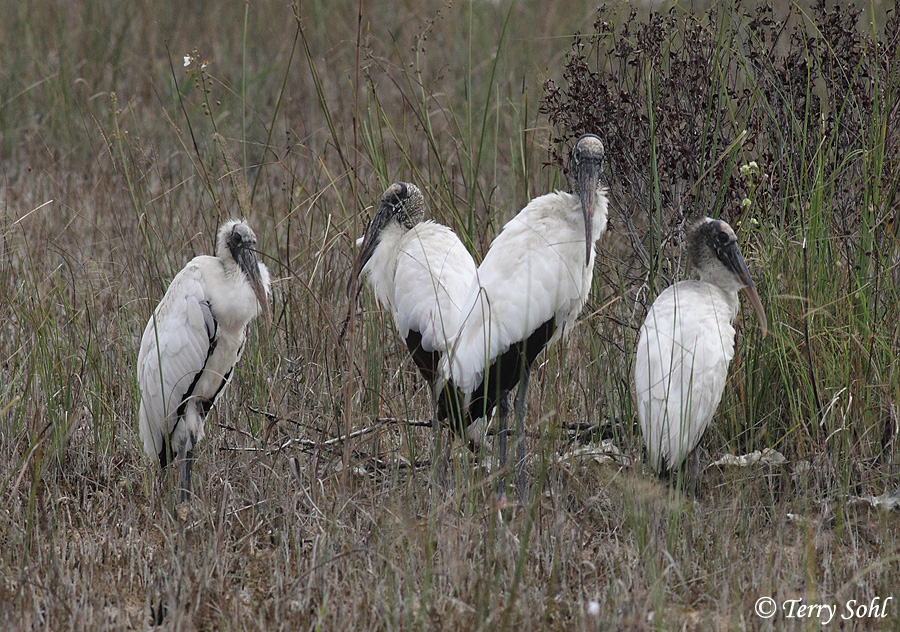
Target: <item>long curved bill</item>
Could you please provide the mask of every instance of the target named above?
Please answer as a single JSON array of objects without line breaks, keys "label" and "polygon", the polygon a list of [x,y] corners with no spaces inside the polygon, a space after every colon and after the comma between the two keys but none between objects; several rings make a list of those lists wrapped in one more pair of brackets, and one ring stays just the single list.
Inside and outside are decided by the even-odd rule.
[{"label": "long curved bill", "polygon": [[586,265],[589,265],[591,251],[593,243],[592,234],[596,192],[598,187],[602,166],[600,162],[595,160],[585,160],[578,165],[578,172],[576,176],[576,191],[581,203],[585,229]]},{"label": "long curved bill", "polygon": [[365,266],[373,255],[378,243],[378,238],[379,234],[389,221],[391,216],[391,209],[386,203],[382,202],[366,230],[365,234],[361,240],[357,240],[357,245],[361,245],[361,249],[354,261],[351,277],[348,283],[347,290],[348,297],[352,294],[358,278]]},{"label": "long curved bill", "polygon": [[239,265],[246,275],[251,285],[267,324],[271,324],[271,312],[268,295],[261,278],[257,256],[253,250],[245,249],[239,253]]},{"label": "long curved bill", "polygon": [[759,318],[764,337],[768,332],[767,322],[767,318],[756,288],[741,252],[736,242],[727,250],[727,260],[726,264],[731,271],[744,283],[747,296]]}]

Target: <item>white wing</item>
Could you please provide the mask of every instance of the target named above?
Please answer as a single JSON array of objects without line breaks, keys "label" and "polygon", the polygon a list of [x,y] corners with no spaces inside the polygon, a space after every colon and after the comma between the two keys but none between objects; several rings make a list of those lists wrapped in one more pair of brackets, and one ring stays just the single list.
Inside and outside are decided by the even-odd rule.
[{"label": "white wing", "polygon": [[138,380],[141,393],[139,416],[139,429],[145,452],[152,458],[158,455],[167,437],[172,431],[177,418],[176,412],[190,386],[207,361],[210,349],[210,340],[215,334],[216,327],[204,289],[201,266],[204,260],[212,257],[198,257],[192,261],[175,277],[147,325],[143,335],[137,364]]},{"label": "white wing", "polygon": [[403,339],[407,338],[410,330],[418,331],[422,337],[421,345],[424,351],[445,351],[446,342],[457,330],[459,322],[459,312],[476,272],[474,261],[454,232],[448,227],[427,220],[415,226],[404,235],[400,243],[394,279],[393,314],[397,329]]},{"label": "white wing", "polygon": [[555,317],[556,331],[554,338],[565,335],[583,306],[590,288],[593,266],[593,249],[589,266],[584,264],[584,230],[578,198],[567,193],[556,192],[536,198],[505,226],[493,243],[478,270],[460,315],[463,320],[455,340],[452,363],[441,364],[445,378],[451,377],[463,392],[470,392],[480,383],[484,368],[514,343],[526,340],[538,327]]},{"label": "white wing", "polygon": [[710,284],[696,281],[684,281],[667,288],[651,306],[641,330],[636,353],[634,377],[639,419],[652,466],[658,471],[664,465],[670,468],[677,467],[696,446],[711,421],[722,395],[729,365],[734,353],[734,329],[731,323],[736,315],[736,307],[721,290]]}]

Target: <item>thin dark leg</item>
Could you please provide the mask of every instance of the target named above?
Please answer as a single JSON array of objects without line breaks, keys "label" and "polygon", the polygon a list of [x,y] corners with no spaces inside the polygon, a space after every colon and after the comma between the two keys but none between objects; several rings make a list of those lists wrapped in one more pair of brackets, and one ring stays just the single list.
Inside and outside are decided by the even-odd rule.
[{"label": "thin dark leg", "polygon": [[660,469],[655,473],[659,482],[669,487],[674,488],[678,487],[678,475],[677,471],[674,471],[666,465],[664,460],[662,459]]},{"label": "thin dark leg", "polygon": [[500,399],[498,406],[499,444],[499,461],[501,477],[498,482],[498,496],[502,504],[505,499],[506,475],[505,469],[506,465],[508,428],[507,427],[507,418],[509,411],[509,394],[504,394]]},{"label": "thin dark leg", "polygon": [[432,466],[434,468],[437,464],[437,460],[440,452],[441,436],[440,437],[441,427],[438,418],[438,398],[436,395],[434,388],[432,388],[432,410],[433,414],[432,419],[432,427],[434,434],[434,450]]},{"label": "thin dark leg", "polygon": [[695,498],[700,498],[700,480],[701,476],[700,463],[700,458],[699,449],[695,448],[690,458],[691,459],[690,474],[690,484],[689,488]]},{"label": "thin dark leg", "polygon": [[515,402],[517,454],[518,486],[519,499],[518,502],[520,508],[524,506],[527,495],[527,487],[525,467],[525,429],[524,422],[527,410],[527,392],[529,381],[530,371],[530,367],[526,366],[523,370],[519,383]]},{"label": "thin dark leg", "polygon": [[432,410],[433,414],[432,419],[432,427],[436,434],[440,429],[440,423],[438,419],[439,415],[439,399],[437,389],[433,384],[430,389],[431,395]]},{"label": "thin dark leg", "polygon": [[191,476],[194,459],[193,448],[179,455],[180,461],[180,502],[186,502],[190,500],[191,494]]},{"label": "thin dark leg", "polygon": [[446,462],[443,456],[443,442],[442,429],[439,417],[439,406],[437,393],[433,389],[432,394],[432,407],[433,413],[432,422],[432,426],[434,434],[434,447],[432,461],[432,469],[436,482],[442,486],[446,483],[449,455],[448,450]]}]

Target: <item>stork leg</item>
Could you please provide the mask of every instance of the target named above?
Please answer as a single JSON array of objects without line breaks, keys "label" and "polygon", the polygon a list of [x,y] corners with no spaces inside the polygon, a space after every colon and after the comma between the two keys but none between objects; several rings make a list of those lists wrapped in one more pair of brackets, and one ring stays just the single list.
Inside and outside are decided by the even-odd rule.
[{"label": "stork leg", "polygon": [[442,427],[439,419],[439,405],[437,393],[437,388],[432,388],[432,407],[433,413],[432,422],[432,426],[434,434],[434,447],[432,461],[432,470],[435,478],[435,482],[440,486],[445,486],[447,478],[447,471],[449,467],[449,440],[447,445],[448,449],[445,452],[443,445]]},{"label": "stork leg", "polygon": [[530,372],[530,366],[526,364],[523,368],[518,387],[515,403],[516,425],[516,452],[518,479],[519,508],[523,508],[527,495],[527,490],[525,466],[525,429],[524,422],[527,410],[527,394]]},{"label": "stork leg", "polygon": [[194,458],[193,448],[182,452],[179,456],[180,490],[180,502],[186,502],[190,500],[191,492],[191,477]]},{"label": "stork leg", "polygon": [[440,434],[441,428],[438,416],[438,398],[435,393],[435,388],[433,385],[431,390],[432,396],[432,427],[434,434],[435,441],[433,459],[433,466],[437,466],[437,461],[440,450],[441,438]]},{"label": "stork leg", "polygon": [[691,462],[689,480],[690,478],[689,488],[695,498],[700,498],[700,479],[701,475],[700,462],[700,453],[698,448],[695,448],[690,458]]},{"label": "stork leg", "polygon": [[498,482],[498,500],[501,506],[505,503],[506,495],[505,491],[506,485],[506,474],[505,470],[507,457],[507,440],[508,434],[507,419],[510,407],[509,404],[509,393],[502,395],[498,403],[498,422],[499,428],[498,432],[499,444],[499,469],[501,476]]}]

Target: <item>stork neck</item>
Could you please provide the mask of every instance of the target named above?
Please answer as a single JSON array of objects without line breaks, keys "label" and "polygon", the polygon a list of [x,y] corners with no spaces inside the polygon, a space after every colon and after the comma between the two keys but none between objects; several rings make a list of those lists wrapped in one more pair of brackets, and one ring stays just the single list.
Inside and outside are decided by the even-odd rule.
[{"label": "stork neck", "polygon": [[608,217],[608,199],[606,195],[608,189],[599,185],[596,191],[592,222],[592,234],[596,242],[606,229]]},{"label": "stork neck", "polygon": [[718,297],[724,302],[728,309],[728,322],[733,321],[739,310],[740,302],[738,293],[739,289],[722,287],[720,284],[705,279],[700,282],[705,284],[709,289],[710,295]]},{"label": "stork neck", "polygon": [[712,266],[700,269],[698,273],[700,280],[715,286],[727,294],[734,296],[735,301],[737,301],[738,292],[745,287],[744,283],[731,272],[719,265],[720,266]]},{"label": "stork neck", "polygon": [[243,282],[245,278],[245,274],[241,268],[228,251],[224,256],[219,257],[226,278],[232,282]]},{"label": "stork neck", "polygon": [[[409,230],[399,222],[395,221],[391,221],[379,232],[377,245],[370,259],[367,263],[364,269],[370,270],[384,266],[394,267],[396,256],[395,252],[399,246],[400,241],[404,234]],[[390,262],[394,262],[392,266]]]}]

